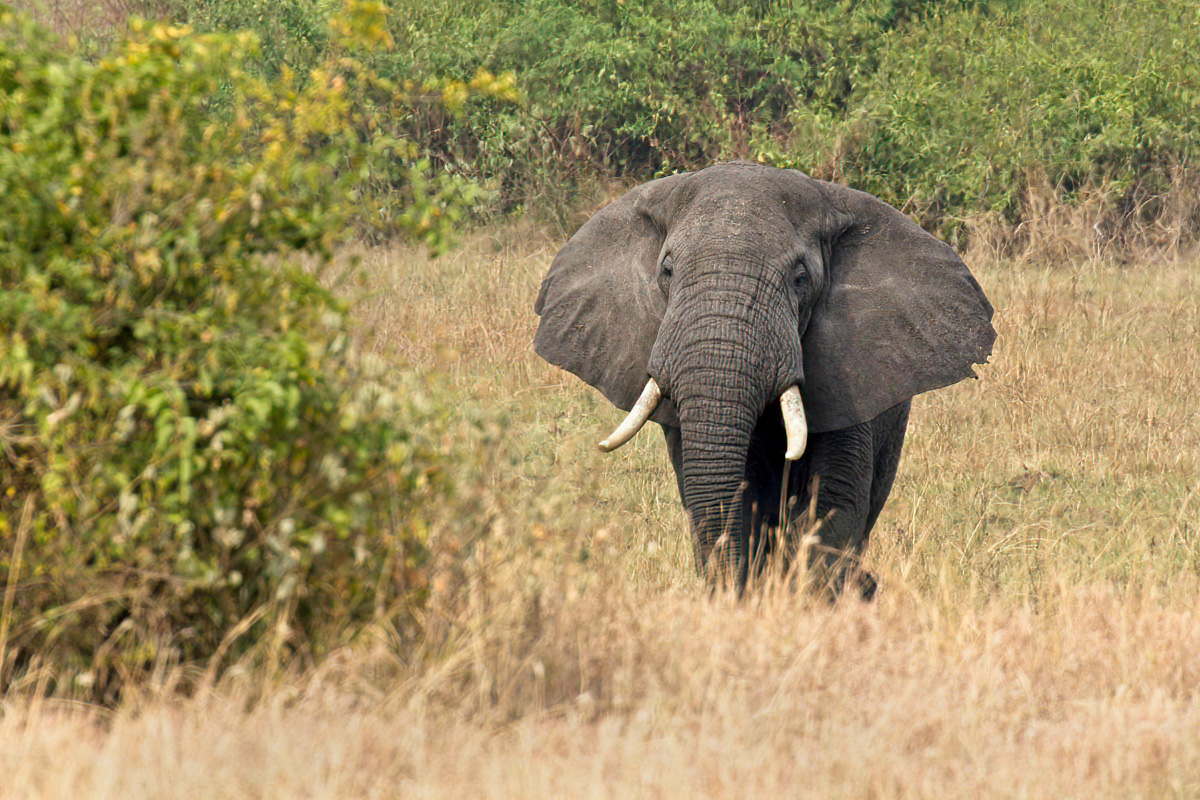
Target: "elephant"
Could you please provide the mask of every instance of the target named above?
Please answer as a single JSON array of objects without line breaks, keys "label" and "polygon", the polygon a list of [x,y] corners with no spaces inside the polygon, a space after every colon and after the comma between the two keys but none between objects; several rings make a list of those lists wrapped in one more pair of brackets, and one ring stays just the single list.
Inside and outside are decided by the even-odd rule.
[{"label": "elephant", "polygon": [[993,309],[979,284],[953,248],[871,194],[788,170],[747,162],[730,162],[645,182],[596,212],[557,253],[543,281],[534,307],[540,318],[533,345],[543,359],[576,375],[630,415],[599,447],[606,452],[623,445],[650,419],[661,425],[691,531],[696,567],[712,586],[735,587],[739,594],[766,563],[805,564],[830,592],[874,596],[876,579],[860,566],[862,553],[895,479],[913,396],[976,376],[972,364],[986,364],[994,344]]}]

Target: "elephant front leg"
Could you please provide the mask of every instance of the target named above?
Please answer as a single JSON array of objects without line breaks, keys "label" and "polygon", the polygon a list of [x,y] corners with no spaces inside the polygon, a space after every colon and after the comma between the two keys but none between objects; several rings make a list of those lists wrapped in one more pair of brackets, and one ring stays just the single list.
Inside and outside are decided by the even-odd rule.
[{"label": "elephant front leg", "polygon": [[866,544],[867,528],[875,470],[874,439],[869,423],[846,429],[812,435],[805,459],[791,478],[791,496],[796,498],[789,503],[787,539],[788,547],[793,560],[806,552],[809,575],[819,585],[838,595],[852,587],[866,600],[875,592],[875,579],[860,567],[861,554]]}]

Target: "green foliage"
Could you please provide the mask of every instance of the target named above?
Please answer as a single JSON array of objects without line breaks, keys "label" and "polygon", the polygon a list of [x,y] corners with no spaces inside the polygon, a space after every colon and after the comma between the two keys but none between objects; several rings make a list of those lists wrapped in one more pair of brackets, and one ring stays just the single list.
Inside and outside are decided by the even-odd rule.
[{"label": "green foliage", "polygon": [[[448,65],[444,72],[430,72],[403,47],[395,47],[390,28],[396,28],[395,17],[383,3],[356,1],[341,7],[333,0],[286,0],[277,3],[260,0],[175,0],[170,4],[175,18],[210,32],[242,31],[254,34],[263,45],[247,67],[255,76],[279,79],[297,91],[324,77],[329,64],[353,68],[354,81],[344,91],[344,102],[352,104],[357,135],[380,142],[404,142],[396,150],[401,159],[377,160],[363,169],[359,189],[371,212],[356,215],[359,231],[389,234],[399,231],[424,238],[436,249],[443,249],[467,209],[479,205],[489,195],[475,179],[480,173],[464,174],[446,155],[444,136],[471,99],[485,102],[490,108],[511,105],[518,97],[512,72],[498,75],[482,69],[465,72],[460,65]],[[361,40],[374,46],[367,50],[353,46]],[[228,103],[218,98],[220,110],[229,113]],[[468,82],[453,76],[474,75]]]},{"label": "green foliage", "polygon": [[432,74],[515,73],[525,101],[519,105],[483,102],[455,118],[436,107],[407,119],[398,129],[428,141],[436,164],[489,185],[495,208],[569,208],[579,188],[599,177],[623,174],[640,179],[735,157],[758,159],[866,188],[949,234],[971,215],[991,213],[1016,224],[1024,217],[1030,185],[1044,185],[1062,201],[1075,202],[1086,193],[1122,208],[1138,204],[1138,197],[1170,190],[1172,166],[1196,160],[1197,11],[1182,1],[1092,4],[1071,0],[1048,3],[890,0],[856,3],[802,0],[745,3],[644,0],[505,0],[480,7],[457,0],[395,0],[390,30],[399,47],[371,63],[382,76],[413,68]]},{"label": "green foliage", "polygon": [[989,212],[1017,224],[1026,212],[1023,199],[1032,182],[1048,185],[1061,201],[1075,202],[1086,190],[1115,206],[1136,203],[1135,194],[1170,190],[1171,167],[1197,158],[1197,21],[1195,8],[1179,0],[1153,4],[1114,3],[1099,7],[1076,0],[1051,3],[796,2],[733,4],[696,0],[682,3],[543,0],[494,4],[472,15],[456,0],[427,3],[400,1],[395,37],[436,71],[456,66],[515,69],[528,102],[520,108],[479,108],[450,125],[445,160],[469,164],[477,177],[493,181],[505,206],[560,200],[589,175],[628,174],[642,178],[740,156],[788,166],[867,189],[950,234],[966,216]]},{"label": "green foliage", "polygon": [[1118,204],[1139,191],[1169,189],[1171,167],[1200,155],[1200,67],[1192,56],[1200,46],[1200,11],[1182,2],[1096,5],[1067,0],[983,14],[968,12],[938,16],[889,39],[870,80],[855,89],[846,114],[824,126],[815,146],[795,138],[795,133],[818,125],[810,109],[797,107],[790,114],[793,136],[762,141],[759,153],[775,163],[818,169],[918,214],[927,224],[952,229],[957,218],[988,211],[1018,223],[1024,214],[1023,198],[1032,181],[1044,183],[1068,203],[1088,190]]},{"label": "green foliage", "polygon": [[751,156],[756,131],[776,133],[796,106],[831,122],[844,110],[857,81],[870,73],[891,32],[910,19],[921,18],[943,4],[889,1],[849,4],[805,0],[789,3],[716,3],[706,0],[666,3],[657,0],[500,2],[479,9],[451,0],[433,3],[399,0],[393,33],[401,47],[423,59],[423,68],[433,72],[461,69],[515,70],[528,103],[520,107],[498,108],[481,105],[452,124],[443,140],[444,160],[491,182],[502,208],[558,201],[580,183],[598,174],[647,175],[701,166],[722,158]]},{"label": "green foliage", "polygon": [[[288,75],[268,81],[242,70],[259,52],[250,33],[196,35],[186,28],[134,23],[132,36],[96,64],[45,45],[46,34],[8,12],[0,12],[0,538],[0,579],[17,581],[7,646],[20,664],[47,663],[102,690],[151,666],[213,658],[261,644],[311,652],[352,633],[364,620],[419,603],[429,576],[428,520],[453,489],[445,442],[457,419],[416,378],[391,376],[380,360],[357,354],[345,307],[321,282],[333,247],[355,219],[390,209],[401,227],[437,249],[464,208],[459,185],[427,186],[419,144],[375,132],[375,113],[449,101],[427,86],[420,95],[380,83],[358,61],[357,41],[387,45],[381,6],[353,1],[335,21],[336,54],[299,85]],[[363,186],[384,175],[395,189],[383,205],[366,202]],[[26,549],[20,574],[14,559],[19,539]],[[214,97],[230,100],[217,114]]]},{"label": "green foliage", "polygon": [[[870,72],[888,33],[910,20],[975,3],[936,3],[919,0],[888,0],[851,4],[803,0],[797,2],[736,4],[697,0],[668,4],[659,0],[505,1],[481,6],[456,0],[395,0],[389,26],[398,47],[372,55],[370,66],[377,75],[390,79],[409,74],[499,76],[496,87],[480,92],[497,99],[478,103],[457,116],[436,105],[422,107],[419,113],[391,121],[392,130],[427,142],[437,167],[488,185],[493,206],[504,210],[569,202],[578,186],[601,174],[648,174],[703,165],[719,158],[749,155],[752,130],[774,128],[799,102],[832,115],[844,107],[859,76]],[[282,54],[267,53],[260,66],[268,74],[291,65],[301,75],[323,54],[310,32],[328,11],[328,2],[292,0],[269,7],[260,0],[232,0],[215,5],[207,0],[176,0],[176,16],[210,29],[249,29],[270,37]],[[513,105],[512,72],[518,74],[525,103]]]},{"label": "green foliage", "polygon": [[193,0],[179,7],[178,19],[202,31],[249,31],[257,35],[260,45],[255,64],[267,75],[277,76],[287,69],[304,73],[321,62],[331,43],[329,17],[342,5],[338,0]]},{"label": "green foliage", "polygon": [[[1094,203],[1123,220],[1153,223],[1161,197],[1188,191],[1177,183],[1197,159],[1197,11],[1185,1],[1092,3],[1070,0],[1036,4],[1014,0],[873,0],[857,3],[828,0],[679,0],[505,0],[481,6],[458,0],[392,0],[386,32],[398,45],[362,57],[374,81],[421,93],[424,84],[406,84],[414,74],[491,77],[481,101],[456,114],[457,103],[421,103],[375,118],[391,136],[424,142],[429,161],[419,176],[379,174],[369,182],[369,196],[384,200],[394,189],[437,174],[432,191],[482,201],[481,185],[492,209],[549,211],[561,220],[596,181],[615,176],[640,180],[736,157],[760,160],[868,189],[950,236],[963,230],[963,220],[982,214],[1017,225],[1030,215],[1031,198]],[[290,75],[300,84],[339,48],[327,25],[333,0],[166,0],[172,16],[210,30],[252,29],[267,43],[252,69],[263,75]],[[374,221],[389,227],[413,223],[385,205]],[[444,85],[430,85],[438,97],[451,98]],[[354,95],[370,109],[377,104],[367,94]]]}]

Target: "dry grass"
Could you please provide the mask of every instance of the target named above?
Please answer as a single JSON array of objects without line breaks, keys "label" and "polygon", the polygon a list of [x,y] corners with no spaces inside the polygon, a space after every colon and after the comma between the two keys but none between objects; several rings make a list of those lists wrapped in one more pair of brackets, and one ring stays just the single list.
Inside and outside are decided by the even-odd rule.
[{"label": "dry grass", "polygon": [[686,529],[661,441],[649,430],[614,458],[597,454],[593,442],[621,417],[604,400],[532,355],[532,297],[557,244],[533,229],[478,235],[464,249],[435,263],[405,249],[367,251],[359,313],[374,326],[374,343],[395,363],[443,373],[456,393],[495,408],[508,456],[486,477],[497,533],[476,548],[467,584],[437,593],[426,622],[434,636],[419,654],[398,649],[381,630],[375,642],[336,654],[314,673],[272,678],[235,672],[213,693],[183,701],[147,695],[111,712],[12,695],[0,710],[0,797],[724,797],[1194,797],[1200,795],[1200,447],[1200,269],[1189,263],[974,263],[999,312],[997,355],[978,380],[918,399],[900,477],[868,553],[883,587],[877,603],[829,605],[775,592],[741,603],[705,594],[693,578]]},{"label": "dry grass", "polygon": [[967,239],[972,261],[1001,256],[1025,264],[1071,261],[1079,259],[1123,261],[1127,263],[1168,260],[1195,261],[1200,255],[1200,170],[1190,164],[1176,162],[1149,173],[1128,187],[1104,179],[1077,190],[1053,184],[1042,171],[1029,171],[1019,201],[1021,222],[1014,225],[992,215],[979,215],[967,221]]},{"label": "dry grass", "polygon": [[[685,594],[636,594],[621,586],[560,607],[526,662],[494,688],[503,702],[522,680],[531,690],[520,718],[487,724],[424,687],[405,683],[402,665],[363,661],[331,666],[296,687],[277,688],[247,711],[237,692],[178,703],[155,702],[108,717],[47,704],[13,710],[0,721],[0,795],[47,797],[587,797],[800,796],[811,797],[1194,797],[1200,789],[1199,620],[1192,601],[1151,594],[1132,596],[1093,587],[1062,594],[1050,613],[1007,603],[939,618],[924,601],[891,592],[875,607],[810,608],[784,600],[738,606]],[[543,705],[541,698],[569,687],[555,686],[558,658],[577,659],[587,667],[570,701]]]},{"label": "dry grass", "polygon": [[26,14],[62,38],[73,37],[80,40],[103,41],[113,36],[127,32],[130,17],[156,18],[163,14],[165,4],[160,0],[8,0],[8,4],[17,11]]}]

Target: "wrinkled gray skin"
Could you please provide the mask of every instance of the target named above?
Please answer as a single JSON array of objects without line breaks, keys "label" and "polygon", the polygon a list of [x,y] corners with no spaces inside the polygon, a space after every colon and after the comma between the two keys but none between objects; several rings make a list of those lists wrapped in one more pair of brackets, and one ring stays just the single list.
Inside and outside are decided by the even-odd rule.
[{"label": "wrinkled gray skin", "polygon": [[[597,212],[558,253],[541,287],[535,310],[542,316],[534,345],[543,358],[580,376],[628,411],[651,375],[666,395],[652,417],[662,426],[693,533],[697,568],[714,583],[743,587],[771,549],[794,555],[800,532],[814,520],[809,510],[813,492],[820,545],[810,554],[836,591],[850,583],[869,598],[875,581],[856,565],[894,480],[913,395],[973,376],[971,364],[986,362],[993,343],[992,308],[974,278],[951,248],[875,197],[791,171],[738,162],[648,182]],[[790,470],[786,537],[777,541],[786,443],[778,397],[792,384],[800,387],[810,431],[806,453]]]}]

